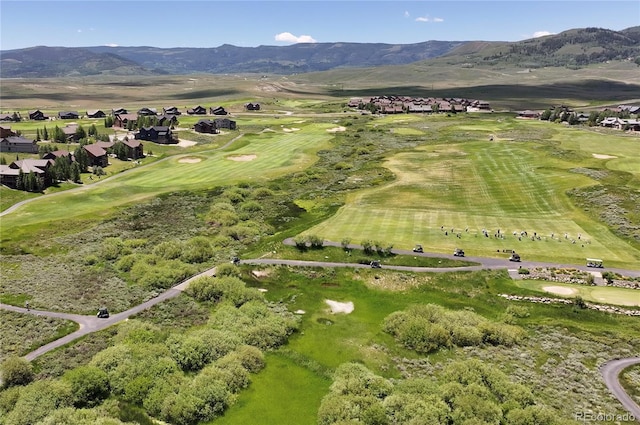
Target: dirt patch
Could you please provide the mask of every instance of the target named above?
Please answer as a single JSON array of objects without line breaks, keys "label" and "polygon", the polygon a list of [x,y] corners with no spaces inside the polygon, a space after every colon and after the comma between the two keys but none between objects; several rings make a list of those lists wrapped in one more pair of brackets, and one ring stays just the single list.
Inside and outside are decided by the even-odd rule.
[{"label": "dirt patch", "polygon": [[593,157],[599,159],[612,159],[617,158],[616,156],[601,154],[592,154]]},{"label": "dirt patch", "polygon": [[346,128],[342,126],[338,126],[340,127],[336,127],[329,129],[325,130],[328,132],[342,132],[346,131]]},{"label": "dirt patch", "polygon": [[545,292],[548,292],[559,295],[572,295],[578,292],[574,289],[565,287],[557,286],[546,286],[542,288]]},{"label": "dirt patch", "polygon": [[325,303],[329,305],[333,314],[339,313],[343,313],[347,314],[351,313],[354,309],[354,305],[353,302],[344,302],[346,303],[330,300],[325,300]]},{"label": "dirt patch", "polygon": [[226,159],[238,162],[246,162],[251,161],[257,158],[257,155],[252,154],[250,155],[228,156]]},{"label": "dirt patch", "polygon": [[259,278],[266,277],[270,275],[272,271],[268,270],[254,270],[251,272],[254,277]]},{"label": "dirt patch", "polygon": [[197,157],[183,157],[178,160],[179,163],[198,163],[202,161],[202,159]]},{"label": "dirt patch", "polygon": [[297,128],[283,128],[283,131],[286,132],[293,132],[298,131],[301,129]]},{"label": "dirt patch", "polygon": [[179,144],[178,142],[177,146],[184,147],[188,147],[193,146],[197,144],[197,142],[188,140],[180,139]]}]

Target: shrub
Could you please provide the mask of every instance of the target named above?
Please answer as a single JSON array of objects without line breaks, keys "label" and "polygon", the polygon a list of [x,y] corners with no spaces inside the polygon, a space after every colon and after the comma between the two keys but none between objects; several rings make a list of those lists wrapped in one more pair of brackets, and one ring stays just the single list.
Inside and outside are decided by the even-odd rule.
[{"label": "shrub", "polygon": [[19,385],[23,386],[28,384],[33,380],[34,376],[32,366],[30,362],[20,357],[13,356],[6,359],[0,366],[0,373],[2,377],[3,385],[6,388]]},{"label": "shrub", "polygon": [[261,211],[264,208],[256,201],[245,201],[240,207],[240,211],[244,212],[253,213]]},{"label": "shrub", "polygon": [[95,406],[99,404],[110,395],[110,390],[107,373],[94,366],[82,366],[64,373],[63,380],[67,381],[70,385],[72,396],[72,402],[74,406],[79,408]]},{"label": "shrub", "polygon": [[316,235],[310,235],[306,238],[309,244],[312,249],[318,249],[323,247],[323,239],[320,237]]},{"label": "shrub", "polygon": [[202,236],[196,236],[196,237],[189,239],[185,244],[180,258],[187,263],[202,263],[208,260],[212,257],[214,252],[208,239]]},{"label": "shrub", "polygon": [[216,276],[220,277],[231,276],[239,278],[241,276],[240,269],[232,263],[224,263],[216,266]]},{"label": "shrub", "polygon": [[530,273],[529,269],[523,268],[519,268],[518,270],[518,274],[527,275],[531,274]]}]

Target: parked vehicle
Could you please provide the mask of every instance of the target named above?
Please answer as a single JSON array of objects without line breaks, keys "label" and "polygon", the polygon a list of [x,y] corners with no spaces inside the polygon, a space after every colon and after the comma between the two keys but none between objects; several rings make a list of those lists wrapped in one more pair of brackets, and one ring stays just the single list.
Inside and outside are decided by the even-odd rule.
[{"label": "parked vehicle", "polygon": [[110,316],[110,315],[106,307],[101,307],[98,312],[97,314],[97,318],[109,318]]},{"label": "parked vehicle", "polygon": [[509,261],[516,262],[520,262],[521,260],[521,259],[520,255],[514,252],[514,254],[513,252],[509,258]]},{"label": "parked vehicle", "polygon": [[237,256],[232,258],[232,264],[236,265],[236,266],[240,264],[240,260]]},{"label": "parked vehicle", "polygon": [[371,269],[372,268],[381,268],[381,266],[380,261],[376,260],[374,260],[370,262]]},{"label": "parked vehicle", "polygon": [[453,254],[454,256],[459,257],[464,257],[465,255],[464,250],[460,249],[461,248],[456,248]]},{"label": "parked vehicle", "polygon": [[424,252],[423,249],[422,245],[417,244],[413,249],[413,252],[419,253],[423,253]]}]

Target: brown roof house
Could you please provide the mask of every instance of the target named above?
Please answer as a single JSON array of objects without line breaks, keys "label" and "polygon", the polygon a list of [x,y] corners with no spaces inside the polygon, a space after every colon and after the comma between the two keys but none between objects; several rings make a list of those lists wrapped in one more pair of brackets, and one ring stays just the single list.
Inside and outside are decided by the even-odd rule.
[{"label": "brown roof house", "polygon": [[128,124],[130,121],[137,122],[138,116],[137,114],[121,113],[123,114],[116,114],[114,117],[114,126],[117,127],[123,128],[127,128]]},{"label": "brown roof house", "polygon": [[20,173],[26,174],[33,173],[42,180],[45,187],[50,185],[52,181],[48,172],[47,172],[49,168],[55,161],[46,159],[26,159],[14,161],[9,165],[0,165],[0,181],[4,184],[11,187],[17,187],[17,183]]},{"label": "brown roof house", "polygon": [[57,150],[55,151],[49,152],[43,155],[41,159],[49,159],[54,161],[58,158],[64,158],[68,159],[69,163],[74,162],[75,160],[73,153],[70,152],[66,150]]},{"label": "brown roof house", "polygon": [[150,108],[144,107],[139,110],[138,110],[137,114],[143,116],[156,116],[157,114],[157,109],[155,108]]},{"label": "brown roof house", "polygon": [[0,152],[10,152],[33,153],[38,153],[38,148],[37,144],[35,140],[28,139],[21,136],[11,136],[0,139]]},{"label": "brown roof house", "polygon": [[83,145],[83,149],[87,152],[89,159],[89,166],[98,166],[105,167],[108,165],[108,161],[107,154],[106,150],[96,144]]},{"label": "brown roof house", "polygon": [[200,119],[194,126],[194,131],[201,133],[204,133],[215,134],[219,133],[218,129],[214,121],[207,119]]},{"label": "brown roof house", "polygon": [[208,110],[204,107],[199,105],[197,107],[191,108],[187,110],[187,114],[192,115],[206,115],[207,111]]},{"label": "brown roof house", "polygon": [[10,126],[3,125],[1,126],[0,127],[0,138],[10,137],[18,135],[16,133],[12,131]]},{"label": "brown roof house", "polygon": [[138,140],[123,140],[122,142],[127,149],[127,157],[135,160],[144,157],[143,150],[143,144]]},{"label": "brown roof house", "polygon": [[177,143],[177,138],[174,138],[173,134],[170,128],[166,126],[152,126],[150,127],[144,127],[139,130],[135,135],[135,139],[140,140],[144,140],[162,144],[172,144]]}]

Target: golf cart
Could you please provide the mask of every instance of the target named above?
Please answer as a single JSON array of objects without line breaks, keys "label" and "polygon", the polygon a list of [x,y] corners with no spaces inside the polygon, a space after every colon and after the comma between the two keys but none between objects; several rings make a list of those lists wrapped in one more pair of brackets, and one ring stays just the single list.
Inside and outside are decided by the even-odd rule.
[{"label": "golf cart", "polygon": [[418,244],[413,248],[413,252],[418,253],[424,253],[422,245]]},{"label": "golf cart", "polygon": [[587,263],[586,262],[587,267],[598,268],[604,268],[603,264],[603,260],[599,259],[588,258],[586,259]]},{"label": "golf cart", "polygon": [[240,263],[240,259],[236,256],[232,258],[232,264],[236,265],[237,267]]},{"label": "golf cart", "polygon": [[376,260],[374,260],[370,262],[371,269],[372,268],[381,268],[381,266],[380,261]]},{"label": "golf cart", "polygon": [[513,252],[509,258],[509,261],[516,262],[520,262],[521,260],[520,255],[514,252]]},{"label": "golf cart", "polygon": [[110,315],[106,307],[101,307],[98,312],[97,314],[97,318],[109,318],[110,316]]},{"label": "golf cart", "polygon": [[465,255],[464,250],[460,249],[461,248],[456,248],[453,254],[454,256],[459,257],[464,257]]}]

